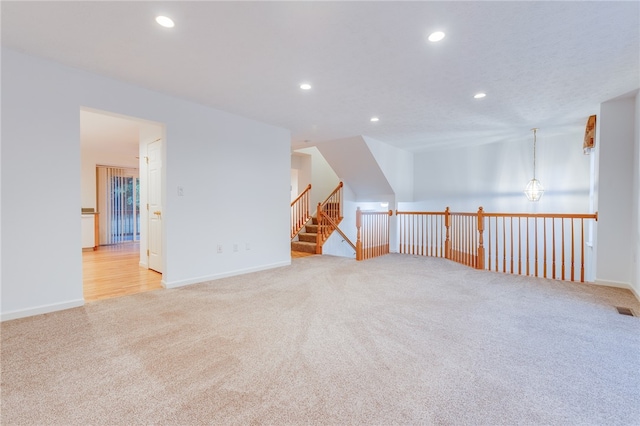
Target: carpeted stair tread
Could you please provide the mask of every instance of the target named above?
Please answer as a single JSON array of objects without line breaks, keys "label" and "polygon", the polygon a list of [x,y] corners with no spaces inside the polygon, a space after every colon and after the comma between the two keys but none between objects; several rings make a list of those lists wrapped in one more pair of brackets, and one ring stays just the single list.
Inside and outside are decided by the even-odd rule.
[{"label": "carpeted stair tread", "polygon": [[317,230],[318,226],[316,223],[316,225],[310,224],[308,224],[304,227],[306,228],[305,231],[306,233],[310,233],[317,234]]},{"label": "carpeted stair tread", "polygon": [[303,232],[302,232],[298,234],[299,240],[299,241],[304,242],[316,243],[317,237],[317,233]]}]

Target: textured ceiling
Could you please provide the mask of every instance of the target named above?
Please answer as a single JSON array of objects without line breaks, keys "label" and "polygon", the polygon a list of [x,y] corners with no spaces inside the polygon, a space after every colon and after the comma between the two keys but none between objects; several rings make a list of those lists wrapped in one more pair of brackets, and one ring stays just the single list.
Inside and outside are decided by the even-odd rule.
[{"label": "textured ceiling", "polygon": [[[292,130],[293,147],[362,134],[411,151],[507,140],[529,141],[531,127],[540,127],[539,136],[583,128],[588,116],[597,112],[600,103],[640,87],[640,2],[634,2],[190,2],[2,2],[2,44],[7,47],[262,121]],[[173,18],[177,26],[169,30],[156,25],[154,17],[163,13]],[[446,31],[446,39],[436,44],[426,41],[427,34],[436,30]],[[297,87],[305,80],[314,86],[307,93]],[[482,90],[488,96],[478,101],[472,96]],[[368,121],[374,115],[380,117],[378,124]]]}]

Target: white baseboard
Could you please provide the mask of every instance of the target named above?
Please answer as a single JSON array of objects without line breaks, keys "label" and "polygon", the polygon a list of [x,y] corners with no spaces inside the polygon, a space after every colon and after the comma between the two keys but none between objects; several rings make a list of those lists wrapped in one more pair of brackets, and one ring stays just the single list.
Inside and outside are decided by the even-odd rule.
[{"label": "white baseboard", "polygon": [[149,265],[145,262],[140,261],[139,264],[139,266],[145,268],[145,269],[149,269],[148,266]]},{"label": "white baseboard", "polygon": [[44,305],[37,307],[1,313],[0,317],[0,321],[5,321],[53,312],[84,306],[85,302],[83,298],[61,303]]},{"label": "white baseboard", "polygon": [[163,279],[160,283],[166,288],[175,288],[219,279],[234,276],[276,268],[280,267],[289,266],[291,265],[291,260],[249,268],[231,271],[207,276],[203,276],[179,281],[168,282]]},{"label": "white baseboard", "polygon": [[640,301],[640,295],[633,286],[629,283],[613,281],[600,280],[596,279],[595,281],[590,284],[611,287],[620,288],[628,290],[632,292],[636,298]]}]

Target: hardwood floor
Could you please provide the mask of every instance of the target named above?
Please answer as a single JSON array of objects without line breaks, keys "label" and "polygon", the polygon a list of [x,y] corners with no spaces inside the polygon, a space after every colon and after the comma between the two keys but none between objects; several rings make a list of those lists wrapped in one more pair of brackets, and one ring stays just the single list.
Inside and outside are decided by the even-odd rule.
[{"label": "hardwood floor", "polygon": [[297,251],[291,251],[291,258],[298,258],[315,255],[314,253],[310,253]]},{"label": "hardwood floor", "polygon": [[95,251],[83,251],[83,277],[84,299],[88,302],[115,297],[134,294],[162,288],[161,282],[162,274],[139,266],[139,243],[124,243],[111,246],[101,246]]},{"label": "hardwood floor", "polygon": [[[101,246],[95,251],[86,251],[82,252],[83,260],[83,279],[84,299],[88,302],[139,293],[163,288],[161,284],[162,274],[139,266],[139,243],[124,243],[110,246]],[[315,255],[311,253],[292,251],[291,258],[299,258]]]}]

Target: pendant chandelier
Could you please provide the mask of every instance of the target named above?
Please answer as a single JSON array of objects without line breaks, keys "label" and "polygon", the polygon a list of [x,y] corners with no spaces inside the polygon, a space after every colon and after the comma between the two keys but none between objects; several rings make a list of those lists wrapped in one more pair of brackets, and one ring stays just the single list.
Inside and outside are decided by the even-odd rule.
[{"label": "pendant chandelier", "polygon": [[539,200],[542,196],[544,192],[544,188],[541,183],[537,180],[535,176],[536,166],[536,137],[537,127],[532,129],[534,135],[533,150],[533,177],[528,183],[524,191],[525,194],[528,200],[534,202]]}]

